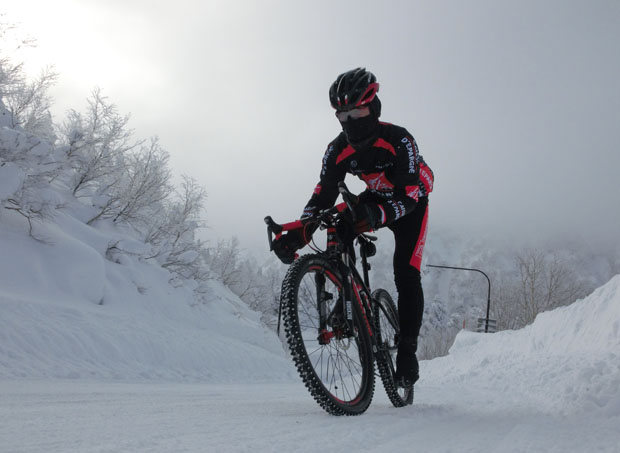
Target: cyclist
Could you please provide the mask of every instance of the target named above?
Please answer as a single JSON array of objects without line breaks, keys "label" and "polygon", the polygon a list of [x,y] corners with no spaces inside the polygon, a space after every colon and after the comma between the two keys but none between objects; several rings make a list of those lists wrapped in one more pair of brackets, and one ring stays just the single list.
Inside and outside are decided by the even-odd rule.
[{"label": "cyclist", "polygon": [[[348,228],[351,236],[386,226],[394,233],[395,247],[393,260],[395,284],[398,292],[398,307],[401,332],[397,356],[396,381],[402,386],[412,385],[420,377],[416,354],[417,342],[423,315],[424,302],[420,269],[427,228],[428,194],[433,190],[433,174],[419,153],[415,140],[405,128],[380,121],[381,103],[377,95],[379,86],[374,75],[363,68],[357,68],[339,75],[329,90],[330,101],[343,130],[328,146],[323,158],[320,180],[302,213],[302,218],[310,217],[319,211],[333,206],[338,196],[338,182],[343,181],[348,172],[365,181],[367,189],[359,195],[360,202],[355,208],[355,223],[352,215],[348,213]],[[274,243],[274,251],[283,262],[290,264],[295,258],[295,252],[309,242],[311,231],[291,230]]]}]

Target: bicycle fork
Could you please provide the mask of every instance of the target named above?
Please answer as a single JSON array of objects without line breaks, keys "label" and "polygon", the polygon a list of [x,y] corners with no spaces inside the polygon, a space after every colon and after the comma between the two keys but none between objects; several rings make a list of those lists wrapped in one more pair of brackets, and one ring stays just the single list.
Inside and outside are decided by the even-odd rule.
[{"label": "bicycle fork", "polygon": [[331,300],[333,296],[325,291],[325,284],[326,280],[324,274],[317,272],[315,276],[317,312],[319,313],[319,324],[318,341],[320,345],[328,344],[334,335],[333,331],[329,332],[327,328],[328,310],[328,300]]},{"label": "bicycle fork", "polygon": [[343,272],[342,287],[340,291],[339,299],[336,303],[334,308],[330,313],[329,306],[330,301],[333,300],[333,295],[325,290],[326,277],[321,273],[316,273],[315,276],[317,313],[319,313],[318,339],[319,345],[324,345],[329,344],[332,338],[341,339],[351,334],[355,335],[353,316],[353,282],[351,272]]}]

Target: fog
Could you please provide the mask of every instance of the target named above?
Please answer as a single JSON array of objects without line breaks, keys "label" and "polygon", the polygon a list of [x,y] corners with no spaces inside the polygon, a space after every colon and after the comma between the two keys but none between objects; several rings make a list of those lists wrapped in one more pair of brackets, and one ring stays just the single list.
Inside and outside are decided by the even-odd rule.
[{"label": "fog", "polygon": [[620,152],[620,4],[616,1],[413,1],[197,1],[68,1],[23,0],[2,7],[7,19],[38,40],[38,47],[25,52],[28,70],[35,74],[42,65],[53,64],[60,77],[53,91],[57,122],[68,108],[82,109],[91,89],[98,85],[122,113],[132,113],[131,125],[139,137],[159,136],[162,144],[170,153],[173,172],[192,176],[208,189],[206,235],[211,241],[236,235],[247,248],[266,247],[263,217],[270,213],[278,222],[298,218],[316,183],[325,146],[340,130],[328,101],[328,87],[339,73],[361,65],[376,74],[381,85],[382,119],[406,127],[415,137],[425,159],[435,173],[435,190],[431,196],[431,232],[433,224],[516,241],[568,236],[616,245],[620,222]]}]

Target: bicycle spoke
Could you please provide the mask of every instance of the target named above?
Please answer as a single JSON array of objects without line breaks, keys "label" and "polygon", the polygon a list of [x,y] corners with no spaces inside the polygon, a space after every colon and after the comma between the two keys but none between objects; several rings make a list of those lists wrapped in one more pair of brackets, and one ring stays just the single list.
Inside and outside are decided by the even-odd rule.
[{"label": "bicycle spoke", "polygon": [[[333,312],[342,299],[342,287],[336,279],[341,274],[332,266],[330,261],[320,256],[306,255],[295,262],[287,274],[287,279],[283,285],[286,290],[283,296],[287,306],[284,319],[287,330],[287,340],[295,357],[296,364],[302,378],[316,400],[329,412],[336,414],[359,414],[367,408],[371,401],[374,387],[374,366],[371,347],[371,340],[366,331],[358,332],[355,337],[349,329],[360,322],[360,314],[355,307],[353,324],[345,323],[339,313]],[[329,318],[321,319],[322,315]]]},{"label": "bicycle spoke", "polygon": [[321,379],[331,391],[344,398],[353,399],[357,394],[361,385],[361,364],[352,357],[353,353],[360,354],[356,344],[354,350],[345,352],[336,344],[333,343],[328,345],[323,345],[307,351],[309,358],[312,358],[313,367]]},{"label": "bicycle spoke", "polygon": [[[337,367],[340,378],[342,385],[343,396],[346,393],[350,400],[350,393],[348,389],[345,381],[342,375],[342,370],[341,363],[340,359],[337,363]],[[340,351],[337,352],[338,356],[340,356]]]}]

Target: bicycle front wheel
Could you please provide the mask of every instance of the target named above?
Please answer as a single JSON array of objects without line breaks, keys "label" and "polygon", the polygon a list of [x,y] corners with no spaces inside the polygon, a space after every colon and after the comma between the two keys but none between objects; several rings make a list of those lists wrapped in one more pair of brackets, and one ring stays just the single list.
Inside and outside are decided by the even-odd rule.
[{"label": "bicycle front wheel", "polygon": [[281,300],[283,309],[283,318],[288,345],[301,378],[315,400],[328,412],[335,415],[359,415],[369,407],[374,391],[374,359],[368,325],[362,322],[362,308],[353,300],[353,323],[347,322],[344,313],[343,281],[339,272],[327,259],[319,255],[306,255],[296,260],[290,267],[282,286]]},{"label": "bicycle front wheel", "polygon": [[385,390],[390,400],[395,407],[401,407],[412,404],[413,400],[413,386],[404,387],[397,385],[394,380],[396,359],[400,332],[398,311],[389,293],[382,289],[377,289],[372,295],[374,316],[376,324],[375,330],[376,336],[376,340],[379,346],[379,350],[376,357],[379,371]]}]

